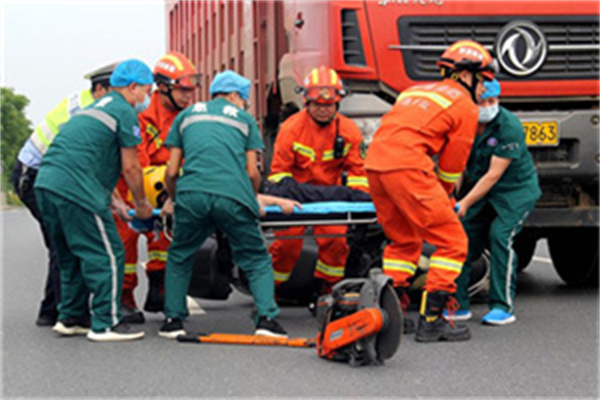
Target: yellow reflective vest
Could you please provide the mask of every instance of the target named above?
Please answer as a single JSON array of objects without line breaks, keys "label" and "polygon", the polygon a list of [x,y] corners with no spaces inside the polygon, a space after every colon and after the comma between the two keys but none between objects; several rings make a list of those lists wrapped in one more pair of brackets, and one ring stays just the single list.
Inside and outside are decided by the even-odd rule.
[{"label": "yellow reflective vest", "polygon": [[77,111],[86,107],[94,102],[90,88],[71,95],[65,99],[44,117],[43,121],[37,125],[30,138],[32,142],[42,155],[46,152],[50,144],[61,128]]}]

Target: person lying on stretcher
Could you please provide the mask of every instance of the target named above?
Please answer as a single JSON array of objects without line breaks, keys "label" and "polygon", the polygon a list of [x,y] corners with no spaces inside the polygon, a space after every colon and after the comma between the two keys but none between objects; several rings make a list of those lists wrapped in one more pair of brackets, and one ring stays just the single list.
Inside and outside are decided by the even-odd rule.
[{"label": "person lying on stretcher", "polygon": [[[275,196],[268,195],[264,194],[258,194],[257,199],[260,209],[260,215],[262,216],[266,215],[264,208],[272,205],[281,207],[283,214],[289,214],[293,213],[295,207],[301,209],[302,205],[298,201]],[[173,213],[173,203],[169,198],[165,204],[162,208],[160,212],[159,216],[171,216]]]},{"label": "person lying on stretcher", "polygon": [[293,214],[295,206],[300,209],[302,208],[301,203],[295,200],[288,199],[264,194],[257,194],[257,200],[260,207],[260,216],[266,216],[265,207],[274,205],[281,207],[282,213],[285,214]]}]

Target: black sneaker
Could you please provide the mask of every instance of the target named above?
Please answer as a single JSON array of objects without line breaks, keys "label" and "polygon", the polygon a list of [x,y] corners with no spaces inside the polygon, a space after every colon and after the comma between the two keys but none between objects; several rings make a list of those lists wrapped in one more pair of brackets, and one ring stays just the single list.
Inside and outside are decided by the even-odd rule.
[{"label": "black sneaker", "polygon": [[145,318],[143,314],[140,310],[136,308],[132,309],[122,305],[120,310],[122,317],[122,322],[126,324],[142,324],[145,322]]},{"label": "black sneaker", "polygon": [[54,317],[50,316],[41,315],[36,319],[35,324],[40,327],[51,327],[55,325],[57,321],[57,319],[55,315]]},{"label": "black sneaker", "polygon": [[167,318],[164,322],[158,333],[159,336],[164,338],[171,339],[176,339],[178,336],[186,334],[183,324],[182,320],[178,318]]},{"label": "black sneaker", "polygon": [[53,326],[52,330],[60,335],[65,336],[83,335],[87,334],[90,330],[90,326],[89,321],[84,320],[75,318],[69,318],[67,319],[60,320]]},{"label": "black sneaker", "polygon": [[279,323],[274,319],[269,318],[264,316],[260,316],[256,328],[255,335],[267,336],[274,337],[286,338],[288,337],[287,333]]},{"label": "black sneaker", "polygon": [[101,332],[95,332],[90,330],[87,334],[87,338],[92,341],[100,342],[119,341],[126,341],[140,339],[144,337],[144,331],[137,331],[133,330],[130,326],[121,322],[118,324]]}]

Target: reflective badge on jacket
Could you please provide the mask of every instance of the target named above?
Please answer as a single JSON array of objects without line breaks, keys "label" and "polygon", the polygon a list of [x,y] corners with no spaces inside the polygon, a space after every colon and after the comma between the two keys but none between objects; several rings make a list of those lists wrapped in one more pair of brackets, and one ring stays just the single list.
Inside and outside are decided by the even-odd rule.
[{"label": "reflective badge on jacket", "polygon": [[154,142],[155,144],[156,149],[160,149],[162,147],[163,141],[163,140],[158,137],[160,132],[159,131],[155,126],[149,123],[148,123],[146,128],[146,132],[150,137],[149,141],[150,143]]},{"label": "reflective badge on jacket", "polygon": [[497,146],[499,142],[497,138],[493,137],[492,137],[487,140],[487,144],[489,147],[493,147]]}]

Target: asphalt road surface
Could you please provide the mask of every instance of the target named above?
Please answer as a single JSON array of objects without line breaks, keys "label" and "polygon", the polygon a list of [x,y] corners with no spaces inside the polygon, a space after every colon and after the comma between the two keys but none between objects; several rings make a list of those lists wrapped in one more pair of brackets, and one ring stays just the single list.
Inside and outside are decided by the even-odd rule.
[{"label": "asphalt road surface", "polygon": [[[469,324],[472,332],[472,341],[457,343],[421,344],[414,341],[414,336],[405,336],[397,354],[383,366],[356,368],[319,359],[313,349],[228,346],[224,345],[183,344],[159,338],[156,333],[162,321],[162,315],[146,313],[145,340],[126,343],[90,343],[85,337],[58,338],[47,328],[36,327],[34,323],[46,272],[46,254],[37,225],[24,209],[3,210],[2,271],[2,397],[144,397],[337,397],[341,398],[378,397],[558,397],[597,398],[599,394],[598,290],[572,290],[563,285],[553,269],[544,242],[539,243],[533,263],[519,277],[516,324],[504,327],[480,326],[479,319],[486,311],[485,305],[475,305],[472,310],[475,317]],[[186,326],[191,330],[210,332],[252,333],[253,327],[250,317],[252,303],[248,297],[236,293],[227,302],[200,301],[206,314],[191,317]],[[292,336],[314,336],[317,325],[304,307],[282,308],[281,321]],[[145,293],[146,279],[142,277],[136,295],[140,303]]]}]

